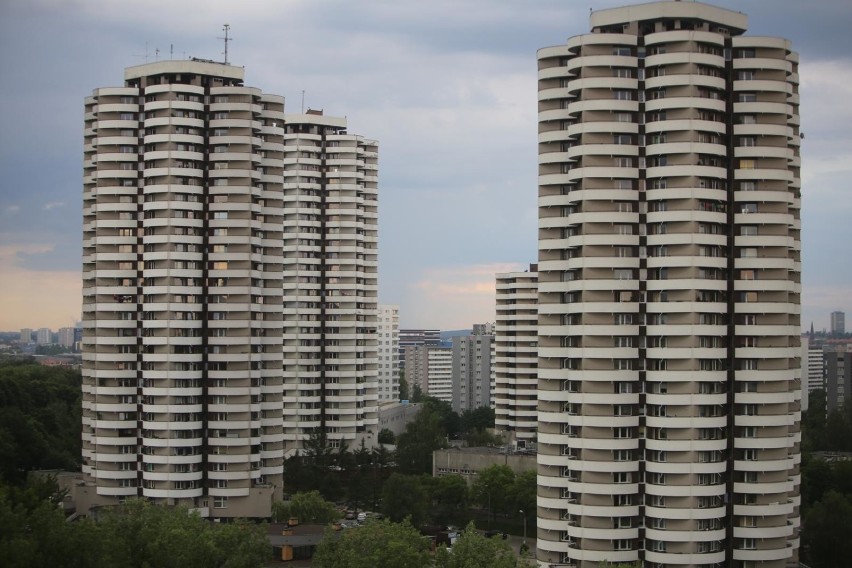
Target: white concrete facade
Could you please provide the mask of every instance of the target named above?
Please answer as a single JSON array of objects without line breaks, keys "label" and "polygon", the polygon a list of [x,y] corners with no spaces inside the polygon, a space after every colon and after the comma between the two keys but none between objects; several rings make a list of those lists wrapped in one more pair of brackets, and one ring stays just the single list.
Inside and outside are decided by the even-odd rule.
[{"label": "white concrete facade", "polygon": [[496,327],[494,343],[495,356],[492,366],[495,376],[495,386],[492,397],[495,408],[495,426],[498,431],[506,432],[517,448],[533,448],[537,438],[537,333],[538,329],[537,320],[538,275],[536,266],[532,265],[528,271],[496,274]]},{"label": "white concrete facade", "polygon": [[600,562],[642,562],[645,567],[682,566],[782,567],[797,559],[799,527],[801,352],[800,342],[800,216],[798,58],[784,38],[745,36],[746,15],[693,2],[659,2],[592,13],[592,32],[539,51],[539,295],[538,562],[581,567],[598,566]]},{"label": "white concrete facade", "polygon": [[378,395],[380,401],[399,401],[399,305],[378,305]]},{"label": "white concrete facade", "polygon": [[305,113],[285,116],[283,184],[284,218],[284,433],[288,454],[300,448],[310,436],[324,432],[333,448],[345,443],[352,445],[356,438],[377,433],[378,373],[377,340],[377,274],[378,142],[348,133],[345,119],[310,110]]},{"label": "white concrete facade", "polygon": [[83,248],[83,472],[105,502],[140,496],[157,503],[188,505],[214,517],[268,516],[274,493],[281,493],[283,456],[281,354],[284,99],[243,85],[243,68],[203,61],[165,61],[127,68],[124,86],[97,89],[85,100]]}]

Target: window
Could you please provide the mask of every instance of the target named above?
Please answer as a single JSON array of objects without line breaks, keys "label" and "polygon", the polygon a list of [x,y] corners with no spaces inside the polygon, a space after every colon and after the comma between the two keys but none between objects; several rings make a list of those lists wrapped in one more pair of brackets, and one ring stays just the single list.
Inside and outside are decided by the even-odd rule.
[{"label": "window", "polygon": [[660,518],[655,518],[653,517],[649,519],[650,521],[650,528],[660,530],[666,530],[666,519]]},{"label": "window", "polygon": [[746,92],[737,94],[737,102],[757,102],[757,95],[754,93],[744,93]]},{"label": "window", "polygon": [[617,427],[613,429],[613,438],[620,439],[632,438],[632,433],[630,427]]},{"label": "window", "polygon": [[648,483],[656,485],[665,485],[666,481],[666,474],[657,472],[648,472]]},{"label": "window", "polygon": [[214,499],[214,506],[213,504],[214,509],[227,509],[227,497],[221,496],[215,496]]},{"label": "window", "polygon": [[753,70],[741,70],[737,72],[736,77],[737,80],[754,80],[755,76]]},{"label": "window", "polygon": [[739,159],[739,169],[755,169],[756,165],[756,160],[752,159]]},{"label": "window", "polygon": [[613,450],[613,461],[631,461],[632,458],[630,450]]},{"label": "window", "polygon": [[632,472],[613,472],[613,483],[632,483]]}]

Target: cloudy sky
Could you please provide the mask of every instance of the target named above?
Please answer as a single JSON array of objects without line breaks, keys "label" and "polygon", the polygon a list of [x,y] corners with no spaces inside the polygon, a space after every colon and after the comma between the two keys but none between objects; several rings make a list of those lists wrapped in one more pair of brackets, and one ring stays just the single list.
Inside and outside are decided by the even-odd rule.
[{"label": "cloudy sky", "polygon": [[[304,94],[305,106],[348,117],[350,131],[380,140],[380,302],[400,304],[401,326],[453,329],[493,319],[494,273],[525,268],[536,256],[536,50],[588,31],[588,11],[627,3],[607,0],[305,0],[231,1],[5,0],[0,5],[0,328],[69,326],[80,317],[82,129],[83,99],[96,87],[122,85],[124,67],[165,58],[222,58],[222,24],[231,25],[230,62],[246,67],[246,84],[287,97],[288,112],[299,112]],[[751,35],[785,35],[800,53],[803,144],[803,326],[827,327],[830,310],[852,311],[852,39],[852,4],[845,0],[721,0],[715,3],[748,13]]]}]

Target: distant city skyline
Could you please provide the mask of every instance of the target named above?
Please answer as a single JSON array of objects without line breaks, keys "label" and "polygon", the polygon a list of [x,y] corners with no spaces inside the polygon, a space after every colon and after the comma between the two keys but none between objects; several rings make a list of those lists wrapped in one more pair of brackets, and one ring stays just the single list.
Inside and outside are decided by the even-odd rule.
[{"label": "distant city skyline", "polygon": [[[286,112],[319,107],[351,117],[352,131],[367,131],[382,143],[380,225],[379,302],[400,305],[400,327],[461,329],[476,321],[494,321],[494,274],[522,270],[536,257],[536,50],[588,30],[588,11],[626,4],[618,0],[592,0],[587,4],[545,0],[521,6],[509,0],[470,0],[463,11],[450,1],[391,5],[375,2],[255,2],[250,10],[228,1],[184,2],[162,10],[153,2],[122,4],[98,0],[82,3],[37,0],[0,6],[0,30],[8,44],[22,47],[0,53],[4,77],[0,90],[6,135],[0,146],[0,330],[73,326],[81,314],[82,129],[83,100],[95,85],[117,85],[113,70],[156,60],[194,56],[222,60],[221,25],[231,25],[230,62],[247,66],[247,83],[287,96]],[[802,327],[829,328],[830,311],[852,311],[852,269],[845,246],[852,238],[852,202],[845,197],[852,166],[847,153],[852,144],[852,108],[844,104],[852,94],[852,39],[846,30],[852,8],[839,0],[821,2],[818,10],[800,2],[756,0],[745,3],[725,0],[713,3],[747,12],[755,35],[783,35],[792,41],[801,56],[803,223]]]}]

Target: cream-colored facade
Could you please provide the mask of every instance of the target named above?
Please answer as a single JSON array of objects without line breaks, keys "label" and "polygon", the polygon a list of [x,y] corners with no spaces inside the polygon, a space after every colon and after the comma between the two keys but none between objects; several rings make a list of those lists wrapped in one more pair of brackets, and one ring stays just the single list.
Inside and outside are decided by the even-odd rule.
[{"label": "cream-colored facade", "polygon": [[528,271],[496,274],[496,319],[494,347],[495,353],[492,367],[495,373],[495,386],[492,397],[495,408],[495,426],[497,430],[505,433],[516,448],[533,448],[537,438],[537,310],[538,280],[537,267],[533,264]]},{"label": "cream-colored facade", "polygon": [[83,471],[103,503],[140,496],[158,503],[188,505],[214,517],[268,516],[272,499],[282,486],[283,443],[282,414],[282,259],[284,99],[243,85],[243,68],[193,60],[157,62],[125,69],[125,86],[97,89],[85,100],[83,224]]},{"label": "cream-colored facade", "polygon": [[284,432],[288,454],[302,447],[304,441],[314,434],[325,433],[332,447],[348,444],[365,435],[377,434],[378,372],[377,341],[377,210],[378,142],[347,133],[346,120],[310,110],[306,113],[285,116],[283,185],[284,217]]},{"label": "cream-colored facade", "polygon": [[399,305],[379,305],[377,322],[378,346],[378,397],[381,402],[399,401]]},{"label": "cream-colored facade", "polygon": [[592,13],[591,32],[539,51],[539,304],[538,561],[551,565],[592,567],[602,562],[642,561],[644,566],[783,567],[797,559],[799,528],[801,354],[800,341],[800,215],[798,58],[784,38],[746,36],[746,15],[694,2],[658,2]]}]

